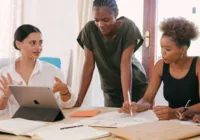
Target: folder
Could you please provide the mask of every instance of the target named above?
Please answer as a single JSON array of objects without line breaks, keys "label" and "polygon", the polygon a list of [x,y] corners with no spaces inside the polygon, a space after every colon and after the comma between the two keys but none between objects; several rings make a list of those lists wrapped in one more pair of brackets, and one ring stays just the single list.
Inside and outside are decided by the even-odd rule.
[{"label": "folder", "polygon": [[77,111],[70,115],[70,117],[91,117],[95,116],[100,113],[100,110],[81,110]]}]

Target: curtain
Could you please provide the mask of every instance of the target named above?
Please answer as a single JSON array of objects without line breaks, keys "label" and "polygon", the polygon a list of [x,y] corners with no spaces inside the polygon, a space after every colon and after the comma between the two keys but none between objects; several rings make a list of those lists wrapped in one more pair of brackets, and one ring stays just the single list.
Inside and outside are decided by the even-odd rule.
[{"label": "curtain", "polygon": [[[95,67],[95,70],[93,74],[93,78],[92,80],[86,96],[84,100],[83,105],[96,106],[102,106],[103,102],[103,98],[102,93],[100,87],[98,73],[97,69]],[[72,88],[73,92],[78,94],[78,93],[80,86],[81,76],[83,67],[84,59],[85,61],[84,53],[83,49],[78,45],[77,45],[74,50],[74,58],[73,65],[74,65],[73,69],[72,84]],[[78,32],[82,31],[81,30],[87,22],[93,19],[92,16],[92,8],[93,0],[78,0]]]},{"label": "curtain", "polygon": [[21,24],[22,20],[22,0],[0,0],[0,59],[7,59],[10,61],[8,62],[13,62],[19,54],[18,55],[18,51],[15,50],[13,44],[14,37],[14,33],[17,27]]}]

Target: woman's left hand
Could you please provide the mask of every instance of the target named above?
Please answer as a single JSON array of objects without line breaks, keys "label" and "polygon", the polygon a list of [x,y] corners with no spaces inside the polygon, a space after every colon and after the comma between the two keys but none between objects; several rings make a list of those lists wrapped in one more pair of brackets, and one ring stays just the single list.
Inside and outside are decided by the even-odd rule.
[{"label": "woman's left hand", "polygon": [[167,120],[176,118],[175,111],[175,110],[167,106],[156,106],[152,108],[154,109],[153,110],[156,115],[159,119],[160,120]]},{"label": "woman's left hand", "polygon": [[59,92],[63,94],[70,92],[69,91],[66,84],[63,83],[59,78],[55,77],[55,79],[56,83],[54,84],[52,89],[54,93]]}]

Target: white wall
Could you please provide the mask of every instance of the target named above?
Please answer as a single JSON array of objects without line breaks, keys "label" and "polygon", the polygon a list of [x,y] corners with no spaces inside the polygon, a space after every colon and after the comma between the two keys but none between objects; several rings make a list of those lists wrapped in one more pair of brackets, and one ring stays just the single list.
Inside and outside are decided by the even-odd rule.
[{"label": "white wall", "polygon": [[24,0],[23,3],[23,19],[22,23],[27,24],[32,24],[39,28],[41,31],[43,35],[44,44],[43,45],[43,51],[42,56],[48,56],[57,57],[61,58],[62,64],[62,69],[66,74],[66,72],[68,68],[68,62],[70,53],[72,48],[76,47],[76,39],[78,32],[77,25],[78,27],[78,20],[77,16],[78,12],[77,5],[77,0]]}]

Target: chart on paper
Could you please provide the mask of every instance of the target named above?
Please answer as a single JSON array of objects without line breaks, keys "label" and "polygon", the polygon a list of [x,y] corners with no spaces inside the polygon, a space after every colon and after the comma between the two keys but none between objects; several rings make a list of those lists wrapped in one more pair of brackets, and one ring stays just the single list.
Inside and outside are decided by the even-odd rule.
[{"label": "chart on paper", "polygon": [[120,113],[116,111],[107,113],[104,113],[94,117],[82,120],[76,123],[77,124],[93,126],[104,127],[122,127],[132,125],[144,123],[155,121],[157,120],[157,119],[153,112],[149,110],[141,113],[137,113],[132,116],[128,115],[130,114]]}]

